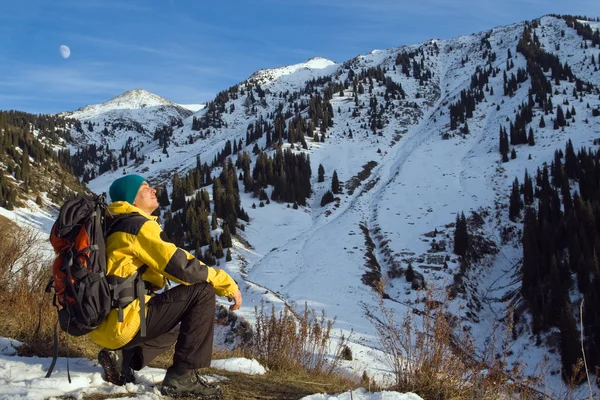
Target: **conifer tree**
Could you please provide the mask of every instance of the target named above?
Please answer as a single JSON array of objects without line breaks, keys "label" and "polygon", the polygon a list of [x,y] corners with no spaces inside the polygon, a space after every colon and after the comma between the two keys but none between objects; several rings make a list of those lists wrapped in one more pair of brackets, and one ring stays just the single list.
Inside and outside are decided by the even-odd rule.
[{"label": "conifer tree", "polygon": [[319,163],[318,172],[318,181],[319,183],[324,182],[324,168],[321,163],[320,165]]},{"label": "conifer tree", "polygon": [[454,233],[454,253],[461,256],[466,257],[468,247],[469,239],[468,235],[467,224],[464,212],[460,212],[462,213],[456,217],[456,225]]},{"label": "conifer tree", "polygon": [[528,144],[529,146],[533,146],[535,145],[535,141],[533,129],[530,127],[529,133],[528,136]]},{"label": "conifer tree", "polygon": [[323,196],[320,203],[321,207],[325,206],[325,205],[334,201],[335,200],[334,197],[333,193],[331,191],[327,191]]},{"label": "conifer tree", "polygon": [[169,197],[168,194],[166,186],[164,183],[160,190],[159,199],[159,205],[162,207],[166,207],[170,205]]},{"label": "conifer tree", "polygon": [[339,180],[338,179],[337,170],[334,170],[332,180],[332,188],[331,190],[333,194],[338,194],[341,192]]},{"label": "conifer tree", "polygon": [[518,180],[519,179],[515,178],[512,187],[509,204],[509,216],[510,220],[514,222],[519,217],[522,206],[521,199],[519,191],[519,185]]},{"label": "conifer tree", "polygon": [[216,212],[213,211],[212,215],[211,216],[211,229],[214,230],[218,228],[218,220]]},{"label": "conifer tree", "polygon": [[577,158],[575,154],[573,145],[571,139],[569,139],[566,146],[565,153],[565,169],[567,176],[571,179],[577,179]]},{"label": "conifer tree", "polygon": [[580,383],[584,377],[582,373],[580,372],[579,376],[573,376],[574,372],[574,367],[577,363],[578,359],[582,358],[581,348],[579,341],[579,334],[574,316],[569,302],[567,300],[563,306],[560,315],[560,322],[559,326],[561,334],[560,337],[560,348],[562,368],[562,377],[565,382],[569,382],[574,380],[576,384]]},{"label": "conifer tree", "polygon": [[556,114],[556,118],[555,120],[559,127],[563,127],[566,126],[566,121],[564,113],[562,107],[559,105],[557,105]]},{"label": "conifer tree", "polygon": [[228,248],[232,247],[232,239],[228,224],[224,224],[223,229],[223,231],[221,235],[220,240],[221,243],[223,248]]},{"label": "conifer tree", "polygon": [[532,182],[528,174],[527,169],[525,172],[523,187],[523,191],[524,203],[526,205],[532,205],[534,200],[534,195]]},{"label": "conifer tree", "polygon": [[185,208],[185,189],[181,180],[177,172],[175,172],[172,181],[173,190],[172,195],[171,211],[176,211]]}]

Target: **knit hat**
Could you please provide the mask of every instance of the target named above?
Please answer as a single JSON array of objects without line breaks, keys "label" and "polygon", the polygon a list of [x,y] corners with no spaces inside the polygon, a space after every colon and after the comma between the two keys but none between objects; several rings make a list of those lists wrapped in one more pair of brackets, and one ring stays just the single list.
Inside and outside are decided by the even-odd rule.
[{"label": "knit hat", "polygon": [[145,178],[135,174],[130,174],[117,179],[111,185],[109,190],[109,194],[112,202],[121,201],[125,201],[133,205],[139,189],[142,183],[146,181]]}]

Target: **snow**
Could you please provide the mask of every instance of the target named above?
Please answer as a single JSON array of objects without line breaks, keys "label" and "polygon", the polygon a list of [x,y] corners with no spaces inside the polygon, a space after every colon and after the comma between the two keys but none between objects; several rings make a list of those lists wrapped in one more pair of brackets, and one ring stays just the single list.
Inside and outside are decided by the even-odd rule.
[{"label": "snow", "polygon": [[[247,91],[249,83],[258,82],[267,93],[264,106],[259,104],[254,115],[243,109],[247,94],[229,102],[236,110],[222,115],[227,126],[200,139],[191,128],[191,115],[184,119],[184,126],[175,129],[168,157],[146,135],[137,135],[145,156],[157,162],[130,166],[98,176],[88,186],[95,192],[106,192],[111,182],[125,173],[139,173],[153,182],[171,183],[164,178],[177,170],[181,175],[196,165],[196,155],[209,164],[227,140],[244,140],[247,124],[276,111],[280,92],[302,90],[310,79],[328,76],[341,83],[347,76],[349,66],[356,72],[381,65],[389,69],[385,74],[401,85],[411,103],[394,99],[395,111],[379,136],[362,129],[371,93],[359,95],[360,117],[351,116],[354,106],[351,90],[333,96],[334,122],[325,143],[316,143],[306,137],[313,170],[313,196],[299,210],[274,202],[259,208],[259,200],[240,192],[242,205],[252,220],[239,235],[250,243],[251,248],[234,239],[233,260],[220,265],[239,282],[245,300],[237,315],[254,322],[254,309],[263,303],[279,311],[288,306],[300,311],[305,304],[335,319],[334,337],[347,336],[354,360],[343,363],[342,368],[359,376],[365,371],[381,383],[393,382],[392,371],[364,309],[377,310],[380,296],[361,281],[366,270],[364,225],[375,244],[374,254],[380,264],[386,292],[391,298],[384,303],[399,316],[423,309],[424,291],[413,291],[404,278],[390,279],[386,275],[396,261],[405,269],[410,259],[415,270],[423,274],[430,287],[444,290],[459,271],[459,263],[452,251],[452,227],[457,213],[477,211],[485,221],[480,231],[498,246],[498,254],[485,259],[466,274],[467,293],[444,305],[444,310],[459,316],[475,341],[478,356],[496,338],[503,339],[506,327],[498,324],[508,305],[502,298],[520,285],[516,275],[522,252],[517,236],[503,243],[499,234],[504,227],[520,228],[507,219],[508,192],[516,176],[521,183],[526,169],[532,175],[571,139],[576,150],[600,137],[600,118],[591,117],[591,109],[600,105],[597,94],[585,95],[583,102],[572,97],[574,83],[562,82],[552,100],[555,105],[568,101],[577,113],[570,127],[554,131],[549,115],[545,116],[546,128],[537,127],[542,111],[536,108],[532,124],[536,146],[516,145],[517,159],[501,164],[498,149],[499,126],[507,127],[521,104],[526,100],[530,81],[524,82],[512,97],[502,96],[502,72],[489,80],[495,95],[487,93],[468,122],[471,133],[464,135],[449,130],[448,108],[469,85],[475,66],[486,66],[480,46],[487,33],[370,52],[340,65],[320,57],[292,66],[259,71],[239,85]],[[591,47],[583,52],[580,37],[559,18],[542,17],[536,33],[545,49],[568,61],[576,76],[600,86],[600,75],[589,66],[590,53],[598,60],[600,50]],[[560,365],[559,355],[537,346],[526,328],[510,348],[509,366],[522,365],[526,374],[534,374],[547,357],[550,372],[540,390],[559,394],[563,388],[557,369]],[[139,120],[149,131],[175,114],[164,113],[158,121],[139,100],[121,101],[80,110],[80,118],[104,124],[110,114]],[[510,48],[515,66],[508,74],[526,66],[524,57],[515,51],[523,23],[491,29],[489,40],[498,57],[492,66],[504,69]],[[393,69],[397,52],[421,50],[428,55],[422,62],[435,73],[431,81],[423,84]],[[447,240],[447,250],[440,255],[449,257],[447,270],[428,260],[433,239],[424,235],[437,229],[436,241]],[[386,392],[371,395],[360,390],[335,396],[314,394],[310,399],[384,398],[405,400],[414,397]],[[320,199],[329,188],[334,169],[346,186],[336,202],[321,208]],[[48,233],[50,217],[34,211],[0,212],[29,221]],[[79,361],[93,391],[105,387],[91,370],[98,372],[92,361]],[[368,177],[350,195],[347,184],[370,162],[377,163]],[[118,151],[131,132],[120,132],[103,140]],[[257,365],[239,359],[225,362],[250,373]],[[12,357],[13,367],[29,371],[34,366]],[[325,182],[318,184],[316,174],[319,163],[325,167]],[[374,94],[381,105],[385,87],[374,86]],[[140,375],[151,382],[153,371]],[[86,134],[87,139],[104,143],[99,138]],[[187,143],[190,136],[198,138],[191,144]],[[442,139],[442,133],[449,133],[449,140]],[[265,137],[257,142],[264,149]],[[203,108],[194,117],[206,115]]]},{"label": "snow", "polygon": [[422,398],[413,393],[405,393],[389,392],[385,391],[373,394],[366,391],[366,390],[362,388],[335,396],[324,394],[317,394],[304,397],[300,400],[418,400]]},{"label": "snow", "polygon": [[596,30],[600,30],[600,22],[596,21],[579,20],[579,18],[577,21],[583,24],[586,24],[590,26],[594,31]]},{"label": "snow", "polygon": [[177,106],[177,105],[157,95],[142,89],[133,89],[111,99],[106,102],[99,105],[95,105],[87,106],[72,113],[70,115],[75,118],[81,118],[93,113],[98,113],[120,109],[130,110],[133,109],[139,109],[147,107],[172,106]]},{"label": "snow", "polygon": [[291,84],[292,82],[303,84],[310,79],[331,74],[336,67],[336,63],[327,59],[319,57],[309,59],[305,62],[293,65],[270,69],[260,70],[255,73],[247,80],[251,82],[257,82],[261,84],[268,84],[274,81],[284,82],[286,76],[290,76],[293,75]]},{"label": "snow", "polygon": [[178,105],[191,111],[194,112],[194,113],[199,111],[206,107],[206,104],[178,104]]},{"label": "snow", "polygon": [[[192,111],[152,93],[142,89],[135,89],[126,92],[101,104],[87,106],[72,112],[60,113],[64,117],[76,118],[81,121],[83,134],[72,128],[71,134],[77,144],[69,147],[73,154],[81,144],[95,144],[99,147],[104,147],[108,145],[111,149],[122,149],[127,142],[131,140],[131,147],[138,151],[138,157],[143,156],[149,149],[143,146],[144,142],[152,139],[156,129],[166,126],[172,126],[175,120],[183,120],[192,115]],[[92,131],[89,130],[89,124],[92,124]]]},{"label": "snow", "polygon": [[[67,372],[67,361],[60,357],[50,378],[45,378],[46,371],[51,362],[51,358],[23,357],[14,355],[19,343],[8,338],[0,338],[0,399],[43,399],[59,397],[71,397],[79,399],[95,394],[120,396],[126,394],[129,398],[146,399],[160,399],[160,384],[166,372],[164,369],[147,367],[135,372],[136,382],[119,387],[104,381],[102,377],[102,369],[95,361],[79,358],[73,358],[68,361],[72,383],[68,383]],[[240,358],[213,360],[211,367],[219,370],[244,373],[252,375],[265,373],[265,369],[255,360]],[[369,393],[364,389],[359,389],[354,392],[356,398],[364,400],[377,399],[420,400],[415,394],[402,394],[394,392]],[[318,394],[304,399],[346,399],[348,394],[342,394],[338,397]],[[227,380],[224,376],[214,374],[205,376],[209,382],[214,383]]]},{"label": "snow", "polygon": [[211,367],[228,371],[245,373],[251,375],[262,375],[266,373],[266,369],[255,360],[251,360],[244,358],[230,358],[232,359],[220,360],[212,360]]}]

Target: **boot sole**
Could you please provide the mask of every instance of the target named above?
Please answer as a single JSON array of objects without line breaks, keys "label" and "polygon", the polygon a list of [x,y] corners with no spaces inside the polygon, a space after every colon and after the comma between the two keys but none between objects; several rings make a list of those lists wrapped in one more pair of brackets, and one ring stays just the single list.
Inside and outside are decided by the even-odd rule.
[{"label": "boot sole", "polygon": [[180,392],[170,387],[164,387],[164,385],[161,389],[161,395],[168,396],[174,398],[183,398],[181,397],[194,398],[204,400],[222,400],[223,398],[222,391],[214,395],[200,395],[196,393],[192,392]]},{"label": "boot sole", "polygon": [[98,356],[98,361],[105,373],[105,378],[108,382],[122,387],[125,383],[121,377],[121,373],[117,369],[115,366],[115,360],[113,360],[109,353],[104,351],[101,351]]}]

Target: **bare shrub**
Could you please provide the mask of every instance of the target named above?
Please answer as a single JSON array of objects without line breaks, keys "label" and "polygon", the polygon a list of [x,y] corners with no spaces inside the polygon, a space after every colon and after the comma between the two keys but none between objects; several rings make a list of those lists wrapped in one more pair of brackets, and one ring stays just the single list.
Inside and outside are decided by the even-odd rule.
[{"label": "bare shrub", "polygon": [[264,301],[259,308],[255,306],[256,324],[254,336],[250,353],[270,369],[282,371],[295,369],[300,367],[316,374],[332,374],[339,363],[342,349],[346,344],[347,340],[344,336],[340,337],[333,359],[328,359],[328,349],[331,338],[331,331],[335,320],[327,320],[324,310],[319,317],[316,311],[310,310],[305,303],[303,314],[297,314],[287,309],[277,313],[272,305],[270,312],[265,310]]},{"label": "bare shrub", "polygon": [[0,308],[0,317],[4,323],[0,329],[0,335],[9,336],[31,345],[35,343],[43,343],[43,347],[47,347],[47,351],[40,350],[41,355],[48,355],[51,349],[52,341],[52,335],[56,313],[52,305],[51,296],[44,296],[44,290],[50,275],[51,256],[42,250],[43,239],[39,233],[29,228],[22,228],[7,219],[1,219],[0,224],[0,279],[2,283],[0,287],[0,300],[4,306]]},{"label": "bare shrub", "polygon": [[40,287],[43,283],[39,273],[43,265],[51,261],[39,253],[40,234],[29,228],[21,228],[8,219],[2,218],[0,221],[0,280],[3,284],[0,287],[0,291],[11,291],[20,286],[24,286],[32,289]]},{"label": "bare shrub", "polygon": [[534,389],[534,383],[540,381],[526,376],[517,362],[512,369],[507,369],[509,338],[512,326],[512,313],[507,313],[505,335],[503,340],[502,349],[496,349],[496,340],[490,340],[488,347],[479,355],[470,335],[457,324],[456,318],[444,313],[444,306],[433,308],[427,305],[441,304],[429,289],[425,303],[425,311],[416,314],[409,311],[400,320],[396,320],[393,310],[387,309],[381,299],[377,315],[365,307],[365,312],[377,331],[379,340],[394,375],[395,381],[392,389],[403,392],[408,391],[415,392],[424,398],[453,399],[543,398],[545,396]]}]

